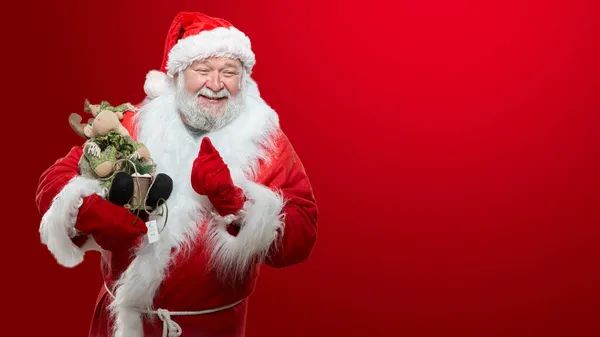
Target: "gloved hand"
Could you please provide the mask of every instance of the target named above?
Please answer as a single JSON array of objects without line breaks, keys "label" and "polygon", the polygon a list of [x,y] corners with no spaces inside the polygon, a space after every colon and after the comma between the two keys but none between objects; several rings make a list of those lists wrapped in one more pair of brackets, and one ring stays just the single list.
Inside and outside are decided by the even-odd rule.
[{"label": "gloved hand", "polygon": [[207,196],[217,213],[223,216],[233,214],[237,214],[243,207],[245,199],[242,189],[234,185],[231,176],[230,171],[218,152],[214,147],[207,136],[202,141],[199,153],[193,164],[191,178],[191,183],[193,188],[198,194]]},{"label": "gloved hand", "polygon": [[104,199],[98,195],[94,194],[85,198],[79,210],[75,228],[87,235],[92,235],[99,246],[106,250],[113,252],[122,252],[130,249],[138,244],[147,232],[147,228],[144,221],[139,218],[136,221],[136,215],[124,208]]}]

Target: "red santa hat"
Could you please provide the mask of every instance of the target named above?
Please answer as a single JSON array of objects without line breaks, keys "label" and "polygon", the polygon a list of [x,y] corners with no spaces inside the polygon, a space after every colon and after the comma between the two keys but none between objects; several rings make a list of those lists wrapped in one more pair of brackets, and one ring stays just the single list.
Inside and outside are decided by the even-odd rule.
[{"label": "red santa hat", "polygon": [[147,74],[144,89],[149,98],[154,98],[166,92],[172,83],[172,76],[183,70],[193,62],[200,59],[210,57],[228,57],[240,59],[247,74],[250,74],[255,63],[255,56],[251,48],[250,40],[244,33],[237,29],[230,23],[223,19],[211,17],[200,13],[182,12],[174,18],[167,35],[162,64],[160,71],[152,70]]}]

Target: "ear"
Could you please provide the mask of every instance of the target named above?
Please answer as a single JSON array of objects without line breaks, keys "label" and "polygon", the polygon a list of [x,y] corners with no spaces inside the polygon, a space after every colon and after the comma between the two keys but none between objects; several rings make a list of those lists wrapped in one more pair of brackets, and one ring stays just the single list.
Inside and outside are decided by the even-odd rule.
[{"label": "ear", "polygon": [[92,117],[97,117],[101,110],[99,105],[89,105],[91,113],[94,116]]},{"label": "ear", "polygon": [[84,103],[84,107],[83,111],[86,112],[91,113],[90,104],[90,103],[88,99],[85,99]]}]

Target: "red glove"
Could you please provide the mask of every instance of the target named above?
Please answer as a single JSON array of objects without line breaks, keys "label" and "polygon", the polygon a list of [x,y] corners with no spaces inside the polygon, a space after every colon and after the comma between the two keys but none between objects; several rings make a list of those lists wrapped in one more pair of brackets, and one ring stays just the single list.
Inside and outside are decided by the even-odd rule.
[{"label": "red glove", "polygon": [[79,210],[75,228],[87,235],[92,235],[99,246],[106,250],[113,252],[123,252],[137,245],[141,240],[143,234],[147,233],[147,228],[143,220],[139,218],[136,221],[136,215],[124,208],[104,199],[98,195],[95,194],[85,198],[83,203]]},{"label": "red glove", "polygon": [[193,164],[191,179],[191,183],[193,188],[198,194],[207,196],[215,209],[222,217],[231,214],[237,214],[243,207],[245,199],[242,189],[234,185],[231,176],[230,171],[222,159],[219,153],[214,147],[207,136],[202,141],[199,153]]}]

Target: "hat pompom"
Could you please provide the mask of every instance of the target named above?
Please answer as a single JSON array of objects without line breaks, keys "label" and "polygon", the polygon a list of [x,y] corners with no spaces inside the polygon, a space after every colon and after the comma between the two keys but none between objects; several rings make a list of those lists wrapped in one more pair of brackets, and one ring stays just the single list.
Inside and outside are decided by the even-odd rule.
[{"label": "hat pompom", "polygon": [[152,70],[147,73],[146,78],[144,85],[144,90],[147,96],[152,99],[157,97],[170,91],[172,87],[173,83],[172,79],[166,74],[160,71]]}]

